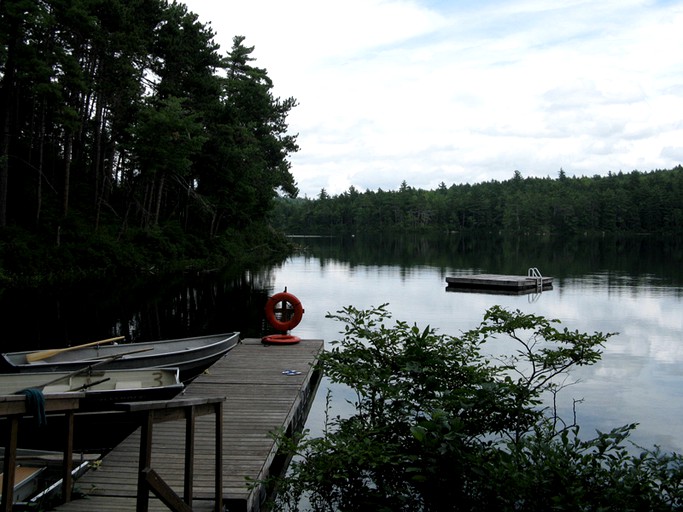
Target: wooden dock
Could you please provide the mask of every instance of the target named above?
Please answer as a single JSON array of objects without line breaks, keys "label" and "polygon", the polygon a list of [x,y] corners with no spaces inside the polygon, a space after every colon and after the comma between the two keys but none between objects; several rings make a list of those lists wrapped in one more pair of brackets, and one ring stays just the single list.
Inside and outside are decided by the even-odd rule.
[{"label": "wooden dock", "polygon": [[521,294],[552,289],[553,277],[539,277],[510,275],[488,274],[476,274],[474,275],[466,275],[451,277],[446,277],[447,287],[447,291],[460,291]]},{"label": "wooden dock", "polygon": [[[226,397],[222,407],[222,465],[221,485],[224,503],[231,512],[259,512],[268,491],[263,485],[250,486],[250,482],[261,480],[282,470],[288,462],[279,452],[270,432],[282,429],[290,433],[302,429],[322,375],[312,368],[323,348],[323,340],[305,340],[293,345],[263,345],[259,339],[246,339],[192,383],[178,399]],[[135,511],[141,447],[141,428],[137,431],[104,457],[97,469],[90,470],[76,482],[75,491],[83,494],[84,498],[71,501],[54,509],[64,512],[91,511]],[[210,415],[197,417],[194,424],[194,462],[191,472],[193,477],[191,491],[193,511],[214,511],[216,476],[216,427],[220,423]],[[154,424],[151,454],[152,465],[161,478],[180,496],[184,495],[186,424],[183,420]],[[163,502],[150,493],[149,511],[168,511]]]}]

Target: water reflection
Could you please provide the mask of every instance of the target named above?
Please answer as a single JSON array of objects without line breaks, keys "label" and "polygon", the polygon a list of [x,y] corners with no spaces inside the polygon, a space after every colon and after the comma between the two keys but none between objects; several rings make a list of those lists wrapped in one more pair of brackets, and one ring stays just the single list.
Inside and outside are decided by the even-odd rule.
[{"label": "water reflection", "polygon": [[[534,265],[551,270],[546,275],[561,275],[554,281],[554,289],[534,297],[444,292],[445,276],[460,272],[527,273],[521,254],[515,265],[498,263],[510,255],[504,247],[500,258],[467,252],[459,253],[426,250],[424,244],[376,243],[389,250],[386,255],[375,246],[369,248],[357,239],[351,242],[332,240],[310,246],[306,254],[289,260],[277,270],[274,283],[276,288],[286,285],[304,301],[306,314],[298,335],[335,340],[342,326],[326,318],[324,313],[336,311],[347,305],[366,307],[387,303],[395,318],[423,326],[430,325],[445,333],[456,335],[478,324],[485,310],[495,304],[561,320],[564,327],[589,332],[617,332],[606,344],[602,361],[595,366],[577,369],[571,377],[579,382],[567,388],[560,399],[560,413],[571,419],[573,400],[583,400],[576,411],[584,433],[589,436],[595,429],[606,430],[636,421],[641,424],[633,439],[645,445],[660,444],[663,448],[683,452],[683,437],[678,431],[683,419],[683,413],[678,406],[683,390],[683,320],[681,316],[681,289],[680,262],[669,259],[676,244],[657,243],[647,247],[642,239],[630,244],[614,242],[606,248],[604,241],[583,244],[581,252],[561,251],[563,263],[576,262],[558,269],[558,251],[536,247]],[[317,432],[322,420],[322,401],[313,412],[308,427]],[[510,344],[502,340],[489,348],[491,355],[499,355],[511,350]],[[343,389],[336,389],[338,410],[346,408],[345,401],[355,398]],[[583,274],[584,256],[592,257],[600,265]],[[347,258],[342,257],[346,248],[353,254]],[[639,267],[648,267],[648,272],[638,273]],[[413,260],[403,256],[412,252]],[[651,267],[657,267],[660,273],[652,272]],[[597,254],[607,248],[607,254]]]},{"label": "water reflection", "polygon": [[541,237],[463,236],[456,234],[440,234],[429,237],[422,235],[387,235],[382,233],[373,236],[361,235],[353,237],[299,237],[295,239],[305,250],[324,261],[328,259],[347,262],[352,267],[359,265],[388,265],[409,268],[423,266],[445,269],[475,270],[488,273],[513,274],[525,273],[532,266],[540,268],[544,275],[551,275],[559,279],[575,276],[584,276],[599,272],[610,272],[640,280],[649,276],[657,278],[661,285],[683,286],[683,238],[660,238],[640,236],[622,237]]},{"label": "water reflection", "polygon": [[68,288],[64,287],[38,290],[4,290],[0,295],[0,320],[5,327],[5,332],[15,334],[2,336],[0,346],[1,351],[25,350],[72,345],[122,335],[131,342],[194,336],[213,333],[239,331],[245,336],[260,336],[262,328],[262,312],[273,278],[270,268],[217,274],[187,275],[122,282],[94,282]]},{"label": "water reflection", "polygon": [[[564,326],[582,331],[619,332],[607,342],[602,361],[595,366],[579,369],[572,375],[581,382],[566,389],[560,405],[565,416],[571,416],[572,399],[584,399],[578,410],[578,419],[587,435],[597,428],[603,431],[635,421],[641,424],[635,439],[650,447],[654,442],[683,453],[683,436],[677,431],[683,419],[680,405],[683,391],[683,319],[681,315],[683,291],[683,244],[678,240],[660,240],[641,237],[626,239],[536,239],[468,238],[452,235],[430,238],[407,236],[399,237],[298,239],[303,252],[273,267],[159,279],[154,277],[137,282],[98,282],[71,288],[0,292],[1,350],[35,349],[81,343],[123,334],[133,342],[238,330],[246,337],[260,337],[264,331],[263,308],[269,294],[287,289],[302,300],[305,310],[303,320],[294,333],[303,338],[337,340],[343,326],[325,316],[350,304],[361,309],[388,303],[394,319],[436,328],[439,332],[455,335],[478,325],[485,310],[495,304],[561,320]],[[553,290],[537,295],[515,296],[445,292],[445,277],[452,274],[477,272],[525,275],[530,266],[538,267],[544,275],[554,276]],[[325,381],[307,424],[315,433],[322,427]],[[344,389],[336,388],[333,415],[350,410],[347,401],[355,398]],[[502,341],[489,347],[492,355],[508,352],[511,344]]]}]

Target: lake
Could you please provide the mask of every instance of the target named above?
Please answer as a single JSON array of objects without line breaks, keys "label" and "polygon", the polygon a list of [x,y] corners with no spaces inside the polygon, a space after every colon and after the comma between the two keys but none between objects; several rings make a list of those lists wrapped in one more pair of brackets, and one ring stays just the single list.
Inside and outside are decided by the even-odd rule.
[{"label": "lake", "polygon": [[[645,237],[560,239],[547,237],[532,237],[510,240],[494,237],[469,238],[447,233],[440,237],[391,236],[322,238],[306,237],[294,238],[302,249],[277,266],[211,274],[191,274],[170,279],[153,276],[133,282],[99,282],[68,288],[0,292],[0,317],[3,327],[1,351],[79,344],[118,335],[139,341],[239,330],[246,337],[260,336],[264,331],[263,306],[267,297],[286,288],[302,301],[305,311],[302,322],[292,333],[304,338],[338,339],[342,324],[324,317],[350,304],[361,309],[387,303],[394,319],[436,328],[441,333],[456,335],[478,325],[486,309],[495,305],[562,320],[562,327],[587,332],[619,332],[608,340],[600,363],[573,371],[571,377],[579,382],[561,391],[561,414],[570,418],[572,400],[581,399],[576,416],[586,438],[598,428],[603,431],[632,422],[640,423],[633,440],[645,446],[659,445],[665,450],[683,452],[683,408],[683,241]],[[537,267],[543,275],[554,277],[554,288],[538,294],[508,295],[446,291],[446,276],[474,273],[526,274],[529,267]],[[320,432],[324,415],[324,395],[330,384],[324,380],[306,426],[314,433]],[[353,398],[342,387],[333,387],[333,414],[344,414],[350,410],[345,400]],[[490,348],[493,354],[504,352],[510,347],[501,341]]]},{"label": "lake", "polygon": [[[301,299],[306,310],[303,321],[294,331],[301,337],[322,337],[326,340],[338,339],[342,325],[325,318],[325,314],[350,304],[360,308],[387,303],[394,318],[436,328],[440,332],[453,335],[477,326],[487,308],[497,304],[507,308],[561,320],[563,326],[585,332],[619,332],[607,341],[601,361],[594,366],[575,369],[571,375],[578,382],[560,393],[561,414],[570,420],[572,399],[583,399],[577,408],[577,418],[584,436],[592,435],[595,429],[605,430],[638,421],[639,427],[632,439],[645,446],[659,445],[666,450],[683,451],[683,435],[679,432],[683,419],[683,292],[680,244],[647,239],[615,240],[580,240],[570,247],[554,241],[465,241],[452,237],[432,244],[420,238],[366,242],[355,240],[305,240],[310,252],[289,259],[275,272],[274,289],[278,291],[286,287]],[[526,274],[530,266],[538,267],[545,276],[554,276],[554,288],[539,294],[503,295],[446,291],[445,278],[451,275],[477,273]],[[307,426],[315,433],[321,424],[325,382]],[[335,403],[340,410],[343,400],[354,398],[335,388]],[[494,355],[506,349],[500,345],[491,348]]]}]

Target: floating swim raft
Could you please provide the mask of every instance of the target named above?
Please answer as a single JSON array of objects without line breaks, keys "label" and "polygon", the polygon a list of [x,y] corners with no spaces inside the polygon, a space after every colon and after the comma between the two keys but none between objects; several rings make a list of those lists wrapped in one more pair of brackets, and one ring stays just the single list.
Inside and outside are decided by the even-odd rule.
[{"label": "floating swim raft", "polygon": [[553,277],[543,277],[537,269],[531,268],[526,276],[522,275],[478,274],[446,277],[447,286],[447,290],[478,291],[494,291],[520,293],[529,293],[535,291],[542,291],[552,289],[553,283]]}]

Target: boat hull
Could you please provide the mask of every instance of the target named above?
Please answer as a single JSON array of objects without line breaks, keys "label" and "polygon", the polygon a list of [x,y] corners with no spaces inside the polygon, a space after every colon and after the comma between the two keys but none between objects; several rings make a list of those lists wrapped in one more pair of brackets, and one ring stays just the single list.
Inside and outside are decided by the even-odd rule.
[{"label": "boat hull", "polygon": [[3,353],[0,357],[0,372],[49,372],[64,371],[71,372],[87,366],[103,364],[107,369],[131,369],[175,367],[179,369],[181,382],[189,382],[233,348],[239,340],[239,332],[224,334],[139,343],[105,345],[77,348],[59,353],[51,357],[35,362],[27,362],[27,355],[34,353],[33,351]]},{"label": "boat hull", "polygon": [[180,381],[178,368],[108,369],[89,369],[73,372],[41,372],[4,374],[0,375],[0,395],[14,395],[28,389],[40,390],[45,396],[75,392],[82,393],[79,410],[100,410],[110,408],[112,403],[147,400],[168,400],[179,394],[185,387]]}]

